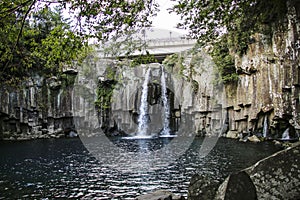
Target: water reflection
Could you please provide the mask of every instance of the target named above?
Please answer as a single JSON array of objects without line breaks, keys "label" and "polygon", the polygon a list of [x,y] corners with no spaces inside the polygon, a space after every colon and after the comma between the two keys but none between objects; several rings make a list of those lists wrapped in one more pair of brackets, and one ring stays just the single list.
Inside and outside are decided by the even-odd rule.
[{"label": "water reflection", "polygon": [[[118,162],[108,163],[103,163],[108,159],[100,160],[92,156],[82,144],[79,139],[41,140],[22,142],[0,142],[0,198],[8,198],[12,199],[21,198],[46,198],[105,199],[132,199],[140,194],[159,189],[166,189],[177,194],[186,194],[190,177],[196,172],[221,181],[230,173],[249,166],[258,160],[278,150],[270,143],[258,144],[242,143],[232,140],[220,139],[214,149],[204,159],[198,155],[203,139],[196,138],[189,149],[176,160],[171,163],[164,162],[167,156],[172,156],[174,147],[181,148],[181,144],[167,138],[151,140],[123,140],[116,138],[114,143],[123,147],[118,149],[119,153],[114,159]],[[161,152],[161,148],[165,153],[161,158],[152,152]],[[116,165],[122,162],[123,171]],[[102,157],[115,155],[113,154],[101,154]],[[173,148],[167,148],[172,142]],[[183,137],[181,143],[185,142]],[[96,148],[106,148],[99,146]]]}]

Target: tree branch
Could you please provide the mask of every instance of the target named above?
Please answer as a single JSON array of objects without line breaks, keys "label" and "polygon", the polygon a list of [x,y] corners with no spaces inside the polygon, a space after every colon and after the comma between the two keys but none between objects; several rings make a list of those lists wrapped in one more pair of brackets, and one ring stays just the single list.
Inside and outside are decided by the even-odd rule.
[{"label": "tree branch", "polygon": [[[25,24],[26,19],[29,13],[36,2],[36,0],[33,0],[31,4],[25,14],[22,20],[21,28],[18,34],[16,42],[12,49],[12,53],[15,52],[15,48],[16,49],[22,34],[23,28]],[[10,60],[8,60],[5,65],[3,70],[4,72],[10,62]]]},{"label": "tree branch", "polygon": [[21,28],[18,34],[16,42],[14,47],[13,50],[15,49],[19,42],[20,38],[22,34],[23,28],[27,17],[32,8],[36,2],[36,0],[33,0],[33,1],[28,9],[25,14],[22,20]]},{"label": "tree branch", "polygon": [[1,14],[7,13],[9,14],[3,16],[6,16],[11,13],[19,9],[20,8],[24,7],[25,6],[30,2],[32,1],[30,0],[29,0],[25,2],[15,6],[16,7],[11,8],[7,10],[5,10],[1,12],[0,13]]}]

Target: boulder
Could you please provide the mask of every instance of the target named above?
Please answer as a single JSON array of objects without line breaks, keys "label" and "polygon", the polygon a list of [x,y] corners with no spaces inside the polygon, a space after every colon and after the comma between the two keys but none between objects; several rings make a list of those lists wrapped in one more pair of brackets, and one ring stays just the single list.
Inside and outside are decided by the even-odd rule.
[{"label": "boulder", "polygon": [[241,171],[226,178],[226,179],[220,186],[216,196],[215,199],[220,200],[226,199],[227,200],[235,200],[239,199],[248,200],[256,200],[257,196],[255,186],[247,173],[243,171]]},{"label": "boulder", "polygon": [[282,199],[289,200],[298,199],[300,196],[300,170],[299,166],[300,152],[300,142],[299,142],[291,147],[276,153],[258,162],[252,166],[235,174],[230,175],[221,185],[218,190],[216,197],[211,199],[223,200],[224,199],[228,200],[243,199]]},{"label": "boulder", "polygon": [[261,142],[261,140],[255,135],[251,135],[253,136],[248,137],[248,140],[251,142]]},{"label": "boulder", "polygon": [[239,131],[234,131],[230,130],[232,131],[228,131],[226,135],[227,138],[230,138],[237,139],[239,135],[238,132]]},{"label": "boulder", "polygon": [[191,178],[191,179],[188,190],[188,199],[190,200],[209,199],[213,199],[220,184],[221,183],[217,181],[214,178],[202,175],[196,174]]}]

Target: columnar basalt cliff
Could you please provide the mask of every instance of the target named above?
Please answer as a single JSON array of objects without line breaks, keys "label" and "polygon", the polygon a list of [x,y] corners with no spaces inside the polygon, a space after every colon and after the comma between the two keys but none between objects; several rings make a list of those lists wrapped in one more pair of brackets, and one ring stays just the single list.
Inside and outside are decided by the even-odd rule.
[{"label": "columnar basalt cliff", "polygon": [[[188,80],[198,84],[196,91],[199,102],[194,101],[195,111],[199,113],[198,117],[203,117],[208,119],[210,126],[215,119],[209,115],[212,110],[201,110],[204,104],[200,101],[206,100],[210,104],[215,99],[222,99],[221,104],[223,116],[222,134],[226,132],[227,137],[246,139],[253,134],[259,137],[268,138],[286,139],[299,138],[300,128],[300,104],[299,100],[300,84],[299,46],[300,42],[299,33],[299,22],[300,10],[298,6],[290,5],[288,1],[288,12],[284,22],[278,27],[273,24],[263,24],[272,31],[253,34],[246,50],[242,55],[231,50],[229,53],[234,59],[234,63],[238,77],[233,81],[228,81],[222,85],[218,84],[218,75],[216,64],[205,64],[199,54],[199,49],[188,55],[183,55],[182,59],[175,56],[165,60],[165,64],[173,67],[177,73],[181,74]],[[220,87],[224,88],[223,93],[217,95],[213,97],[203,91],[203,84],[208,78],[215,79],[214,85]],[[210,70],[211,73],[203,79],[198,76],[203,73],[200,69]],[[198,132],[205,131],[208,126],[201,121],[195,123],[200,127],[204,127],[204,129],[198,129]],[[211,47],[208,47],[204,52],[211,53]],[[217,107],[211,107],[213,110]],[[213,84],[208,87],[212,88]]]},{"label": "columnar basalt cliff", "polygon": [[[209,55],[211,48],[201,49],[195,49],[170,56],[164,61],[163,65],[155,63],[131,67],[130,62],[97,59],[97,55],[91,56],[79,70],[81,74],[80,84],[88,85],[89,92],[94,95],[90,104],[98,113],[98,120],[96,124],[90,120],[89,111],[83,107],[88,102],[74,93],[73,85],[76,74],[74,70],[66,70],[61,78],[53,77],[47,80],[39,77],[32,77],[32,81],[28,81],[22,89],[13,91],[2,86],[0,96],[0,138],[12,139],[23,138],[58,137],[75,129],[74,117],[81,120],[80,124],[91,124],[87,127],[94,129],[101,129],[108,133],[130,133],[136,129],[139,112],[139,104],[141,97],[142,85],[147,68],[151,68],[151,78],[148,95],[149,113],[161,113],[161,92],[160,79],[162,67],[166,70],[167,93],[170,99],[170,124],[173,132],[188,127],[188,134],[195,133],[200,135],[209,134],[220,134],[235,138],[239,137],[244,138],[253,134],[267,138],[276,138],[281,139],[285,133],[285,139],[298,138],[300,129],[300,94],[299,23],[300,9],[295,6],[288,6],[288,12],[284,25],[277,27],[270,25],[272,31],[267,33],[254,33],[247,50],[243,55],[231,54],[234,58],[238,80],[221,85],[216,79],[217,72],[213,60]],[[159,119],[153,118],[151,129],[159,132],[161,127]]]},{"label": "columnar basalt cliff", "polygon": [[[213,85],[212,72],[212,68],[205,68],[212,64],[211,58],[202,52],[197,55],[203,62],[196,71],[202,71],[196,75],[199,80],[203,80],[201,85],[195,80],[187,79],[184,75],[178,74],[174,66],[169,66],[156,63],[143,65],[133,68],[126,62],[105,61],[106,65],[98,61],[87,64],[91,66],[97,65],[96,74],[100,76],[92,82],[97,85],[97,97],[96,106],[98,110],[99,121],[99,125],[102,130],[109,135],[122,134],[131,134],[137,131],[138,119],[140,112],[139,108],[141,103],[143,85],[146,71],[150,68],[150,74],[147,98],[149,123],[148,126],[152,133],[159,133],[163,127],[163,122],[162,118],[163,114],[162,89],[161,82],[162,70],[166,70],[165,76],[166,82],[166,89],[170,110],[169,121],[171,132],[179,131],[190,134],[196,131],[205,129],[212,132],[220,128],[222,122],[218,114],[223,110],[212,112],[219,100],[214,99],[216,102],[209,104],[210,97],[214,97],[215,89],[209,86]],[[81,119],[85,120],[92,118],[93,112],[89,118],[79,107],[76,111]],[[80,80],[92,80],[89,74],[79,73]],[[218,126],[208,126],[212,118],[218,120]],[[85,87],[87,89],[92,87],[89,82]],[[80,97],[74,97],[83,99],[83,95],[78,93]],[[91,123],[90,119],[85,123]],[[89,125],[90,128],[95,125]]]},{"label": "columnar basalt cliff", "polygon": [[299,33],[299,23],[300,9],[289,5],[285,24],[280,27],[272,27],[272,34],[269,35],[257,33],[252,36],[253,42],[248,45],[248,50],[244,56],[235,56],[235,63],[239,76],[238,83],[226,85],[226,89],[227,103],[226,108],[229,114],[229,128],[231,132],[231,137],[234,133],[249,132],[255,132],[260,133],[266,137],[276,137],[281,138],[284,131],[288,129],[291,137],[299,137],[300,126],[300,104],[299,100],[300,84],[299,46],[300,42]]},{"label": "columnar basalt cliff", "polygon": [[54,77],[47,79],[38,76],[34,77],[18,88],[11,88],[5,85],[1,87],[0,98],[0,139],[30,139],[39,138],[60,137],[64,136],[74,129],[72,110],[72,99],[73,85],[77,72],[73,70],[66,70],[61,76],[60,78]]}]

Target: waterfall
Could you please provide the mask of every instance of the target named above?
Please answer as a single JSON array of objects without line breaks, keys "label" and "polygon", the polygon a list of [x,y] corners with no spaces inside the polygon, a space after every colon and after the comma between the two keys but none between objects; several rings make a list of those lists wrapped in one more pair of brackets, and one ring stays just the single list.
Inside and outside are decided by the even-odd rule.
[{"label": "waterfall", "polygon": [[150,68],[148,68],[145,75],[145,79],[142,88],[141,101],[139,110],[138,125],[138,131],[137,135],[140,136],[145,136],[147,132],[148,124],[148,104],[147,100],[148,94],[148,84],[150,76]]},{"label": "waterfall", "polygon": [[61,88],[57,96],[57,109],[60,109],[61,101],[61,96],[63,92],[63,88],[62,90]]},{"label": "waterfall", "polygon": [[165,75],[163,68],[162,67],[161,82],[161,94],[164,110],[163,115],[162,113],[163,123],[163,128],[162,135],[166,135],[166,136],[170,135],[169,121],[170,113],[170,109],[168,100],[167,91]]},{"label": "waterfall", "polygon": [[263,137],[266,138],[267,137],[268,127],[268,123],[267,119],[268,121],[267,116],[266,114],[264,118],[263,131]]},{"label": "waterfall", "polygon": [[289,128],[288,128],[283,132],[282,137],[282,139],[285,140],[289,140],[290,139],[289,132]]}]

